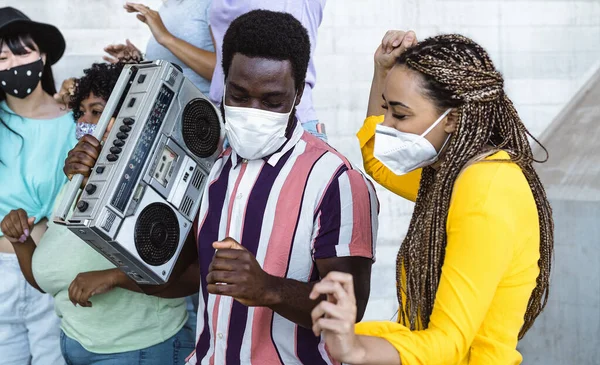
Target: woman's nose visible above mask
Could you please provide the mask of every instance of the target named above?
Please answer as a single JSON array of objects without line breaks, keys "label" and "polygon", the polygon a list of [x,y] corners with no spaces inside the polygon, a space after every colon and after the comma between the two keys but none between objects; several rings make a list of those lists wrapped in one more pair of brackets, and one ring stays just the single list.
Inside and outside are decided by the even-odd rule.
[{"label": "woman's nose visible above mask", "polygon": [[11,69],[20,66],[28,64],[35,62],[41,58],[44,63],[44,58],[38,51],[25,48],[28,53],[24,54],[13,54],[8,47],[4,45],[1,51],[0,56],[0,71]]}]

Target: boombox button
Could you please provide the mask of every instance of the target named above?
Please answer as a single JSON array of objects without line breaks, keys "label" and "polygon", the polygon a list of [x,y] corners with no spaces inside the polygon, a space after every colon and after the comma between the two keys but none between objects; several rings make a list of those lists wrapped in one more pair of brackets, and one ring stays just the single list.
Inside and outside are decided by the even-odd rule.
[{"label": "boombox button", "polygon": [[121,132],[117,133],[116,137],[122,140],[125,140],[128,136],[128,134],[126,133]]},{"label": "boombox button", "polygon": [[118,156],[113,154],[108,154],[110,155],[106,155],[108,156],[106,157],[108,161],[113,162],[117,160],[118,158]]},{"label": "boombox button", "polygon": [[119,139],[115,139],[113,142],[113,145],[117,147],[122,147],[124,145],[124,141]]},{"label": "boombox button", "polygon": [[96,191],[96,185],[92,184],[87,184],[89,185],[86,185],[85,189],[88,194],[91,195]]},{"label": "boombox button", "polygon": [[82,200],[78,202],[77,207],[80,212],[84,212],[89,206],[90,205],[86,202]]},{"label": "boombox button", "polygon": [[126,133],[131,131],[131,127],[126,125],[122,125],[120,128],[120,129],[121,132],[125,132]]},{"label": "boombox button", "polygon": [[126,125],[130,125],[134,124],[135,120],[133,118],[127,117],[123,119],[123,123]]},{"label": "boombox button", "polygon": [[102,174],[105,168],[104,166],[98,166],[96,169],[96,173],[98,174]]},{"label": "boombox button", "polygon": [[123,150],[119,147],[114,146],[116,147],[110,147],[110,152],[114,154],[120,154],[122,151]]}]

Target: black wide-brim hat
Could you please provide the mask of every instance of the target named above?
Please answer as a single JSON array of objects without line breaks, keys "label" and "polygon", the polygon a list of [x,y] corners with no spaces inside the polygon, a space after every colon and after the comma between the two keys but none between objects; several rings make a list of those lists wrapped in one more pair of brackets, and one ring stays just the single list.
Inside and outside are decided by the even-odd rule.
[{"label": "black wide-brim hat", "polygon": [[35,41],[42,52],[46,54],[47,60],[52,66],[61,58],[64,53],[66,46],[65,40],[58,28],[49,24],[41,23],[33,21],[20,11],[11,7],[4,7],[0,9],[0,38],[7,34],[24,33],[30,34]]}]

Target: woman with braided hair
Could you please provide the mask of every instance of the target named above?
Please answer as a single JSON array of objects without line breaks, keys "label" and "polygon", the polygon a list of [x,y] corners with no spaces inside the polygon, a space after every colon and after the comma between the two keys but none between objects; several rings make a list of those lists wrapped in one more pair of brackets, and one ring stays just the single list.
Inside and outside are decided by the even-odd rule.
[{"label": "woman with braided hair", "polygon": [[367,322],[354,325],[356,309],[351,276],[341,273],[331,273],[314,287],[311,298],[326,294],[330,300],[322,302],[313,311],[313,329],[316,335],[324,335],[330,354],[339,361],[351,364],[520,364],[523,358],[516,349],[517,343],[531,327],[547,302],[553,246],[553,227],[552,212],[543,187],[532,165],[535,161],[528,139],[530,135],[503,89],[503,79],[484,49],[468,38],[458,35],[440,35],[415,44],[414,32],[391,31],[386,34],[375,55],[375,72],[367,119],[358,134],[367,172],[386,188],[416,203],[411,222],[397,259],[398,322]]}]

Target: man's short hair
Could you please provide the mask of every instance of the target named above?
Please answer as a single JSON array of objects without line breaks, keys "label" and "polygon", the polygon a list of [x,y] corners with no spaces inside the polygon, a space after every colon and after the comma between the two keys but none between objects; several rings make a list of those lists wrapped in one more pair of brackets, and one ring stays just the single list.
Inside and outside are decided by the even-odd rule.
[{"label": "man's short hair", "polygon": [[249,57],[257,57],[276,60],[290,60],[292,67],[296,88],[304,84],[310,57],[310,39],[307,31],[299,21],[290,14],[265,10],[254,10],[238,17],[232,22],[224,36],[223,45],[222,65],[225,78],[227,78],[234,54],[239,53]]}]

